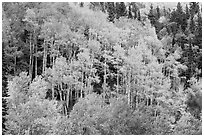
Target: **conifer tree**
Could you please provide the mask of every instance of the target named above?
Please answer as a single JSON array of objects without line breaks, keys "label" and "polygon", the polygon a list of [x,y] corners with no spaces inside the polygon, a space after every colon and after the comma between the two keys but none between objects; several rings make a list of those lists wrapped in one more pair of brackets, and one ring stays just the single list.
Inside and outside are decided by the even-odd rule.
[{"label": "conifer tree", "polygon": [[201,44],[202,46],[202,17],[200,11],[199,11],[197,15],[196,28],[196,37],[198,40],[198,44],[200,47],[201,48],[202,48]]},{"label": "conifer tree", "polygon": [[100,4],[102,12],[106,13],[104,12],[106,12],[105,9],[105,2],[100,2]]},{"label": "conifer tree", "polygon": [[138,18],[137,17],[138,8],[135,2],[130,3],[132,4],[132,11],[134,14],[134,19]]},{"label": "conifer tree", "polygon": [[79,6],[80,4],[80,7],[84,7],[84,2],[80,2]]},{"label": "conifer tree", "polygon": [[164,5],[163,7],[163,16],[167,17],[165,16],[167,16],[167,11]]},{"label": "conifer tree", "polygon": [[181,24],[185,23],[183,22],[184,16],[183,10],[180,2],[177,3],[176,16],[176,20],[177,24],[183,25]]},{"label": "conifer tree", "polygon": [[120,2],[116,2],[115,5],[115,13],[116,19],[119,19],[120,17]]},{"label": "conifer tree", "polygon": [[185,18],[188,20],[190,18],[190,14],[188,5],[186,3],[185,14]]},{"label": "conifer tree", "polygon": [[11,34],[9,32],[11,31],[10,24],[7,18],[6,17],[4,10],[2,12],[2,132],[3,136],[5,134],[7,129],[5,124],[7,120],[6,115],[7,117],[8,111],[8,103],[6,99],[9,95],[8,94],[8,88],[7,90],[8,84],[8,76],[10,72],[9,71],[9,66],[8,62],[9,62],[8,58],[5,53],[6,48],[9,43]]},{"label": "conifer tree", "polygon": [[120,16],[126,16],[126,6],[124,2],[120,2]]},{"label": "conifer tree", "polygon": [[194,34],[195,28],[195,22],[192,16],[190,19],[189,29],[192,34]]},{"label": "conifer tree", "polygon": [[141,21],[140,9],[139,11],[138,9],[138,20]]},{"label": "conifer tree", "polygon": [[2,134],[6,134],[5,133],[7,129],[5,123],[7,121],[6,117],[8,113],[7,114],[8,109],[7,102],[6,98],[10,95],[8,95],[8,90],[7,88],[8,84],[8,80],[7,78],[8,74],[7,69],[8,71],[7,64],[5,56],[4,48],[3,47],[2,56]]},{"label": "conifer tree", "polygon": [[199,8],[199,2],[190,2],[190,9],[189,9],[191,17],[193,17],[197,12],[198,14]]},{"label": "conifer tree", "polygon": [[126,7],[124,3],[125,2],[116,2],[115,10],[116,14],[116,19],[118,19],[123,16],[126,16]]},{"label": "conifer tree", "polygon": [[132,20],[133,15],[132,17],[131,5],[129,5],[128,8],[128,18],[131,18]]},{"label": "conifer tree", "polygon": [[150,10],[148,15],[148,19],[149,19],[152,26],[154,26],[156,21],[155,16],[153,12],[153,5],[151,3],[150,8]]},{"label": "conifer tree", "polygon": [[107,7],[108,5],[107,9],[108,15],[108,19],[110,22],[114,22],[115,16],[115,9],[114,2],[107,2]]},{"label": "conifer tree", "polygon": [[160,17],[162,15],[160,14],[160,10],[159,6],[157,6],[156,11],[157,12],[156,17],[157,21]]}]

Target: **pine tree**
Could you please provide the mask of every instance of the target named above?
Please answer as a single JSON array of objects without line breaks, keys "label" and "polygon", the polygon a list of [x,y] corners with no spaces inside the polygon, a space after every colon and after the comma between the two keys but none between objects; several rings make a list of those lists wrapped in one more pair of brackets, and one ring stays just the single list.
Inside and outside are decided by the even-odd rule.
[{"label": "pine tree", "polygon": [[131,5],[129,5],[128,10],[128,18],[131,18],[132,20],[133,15],[132,17]]},{"label": "pine tree", "polygon": [[186,3],[185,16],[187,20],[190,18],[190,14],[189,9],[187,4]]},{"label": "pine tree", "polygon": [[195,30],[195,22],[192,16],[190,19],[189,29],[192,34],[194,34]]},{"label": "pine tree", "polygon": [[120,16],[126,16],[126,7],[124,2],[120,2]]},{"label": "pine tree", "polygon": [[[202,17],[200,11],[198,13],[197,23],[196,28],[198,37],[202,39]],[[201,41],[201,43],[202,43],[202,42]]]},{"label": "pine tree", "polygon": [[118,19],[123,16],[126,16],[126,7],[124,3],[125,2],[116,2],[115,13],[116,11],[116,19]]},{"label": "pine tree", "polygon": [[4,48],[1,50],[3,50],[2,53],[2,134],[4,135],[7,129],[6,125],[5,124],[7,120],[6,117],[8,115],[7,110],[8,112],[8,106],[6,98],[9,97],[8,92],[7,85],[8,87],[8,81],[7,83],[8,79],[7,78],[8,74],[7,69],[8,71],[7,64],[5,56]]},{"label": "pine tree", "polygon": [[115,16],[115,9],[114,2],[107,2],[107,3],[108,8],[107,6],[108,10],[107,8],[108,15],[108,19],[110,22],[114,22]]},{"label": "pine tree", "polygon": [[120,17],[120,4],[121,3],[117,2],[115,4],[115,9],[116,19],[119,19]]},{"label": "pine tree", "polygon": [[198,14],[199,8],[199,2],[190,2],[190,9],[189,9],[191,17],[193,17],[197,12]]},{"label": "pine tree", "polygon": [[164,5],[163,7],[163,16],[167,17],[165,16],[167,16],[167,11]]},{"label": "pine tree", "polygon": [[106,13],[104,12],[106,12],[105,9],[105,2],[100,2],[100,4],[102,12]]},{"label": "pine tree", "polygon": [[132,11],[134,14],[134,19],[138,18],[137,17],[138,8],[135,2],[130,3],[132,4]]},{"label": "pine tree", "polygon": [[138,20],[141,21],[140,9],[139,11],[138,9]]},{"label": "pine tree", "polygon": [[195,30],[195,44],[199,46],[199,49],[202,49],[202,17],[200,11],[199,11],[197,15],[196,25]]},{"label": "pine tree", "polygon": [[152,26],[154,26],[156,21],[155,16],[153,12],[153,5],[151,3],[150,8],[150,10],[148,15],[148,19],[149,19]]},{"label": "pine tree", "polygon": [[156,10],[157,12],[156,17],[157,21],[160,17],[162,15],[160,14],[160,10],[159,6],[157,6]]},{"label": "pine tree", "polygon": [[183,17],[184,19],[183,15],[184,15],[182,7],[180,2],[178,2],[176,12],[176,16],[177,14],[176,18],[176,22],[181,25],[183,24]]},{"label": "pine tree", "polygon": [[81,2],[79,3],[80,7],[84,7],[84,2]]}]

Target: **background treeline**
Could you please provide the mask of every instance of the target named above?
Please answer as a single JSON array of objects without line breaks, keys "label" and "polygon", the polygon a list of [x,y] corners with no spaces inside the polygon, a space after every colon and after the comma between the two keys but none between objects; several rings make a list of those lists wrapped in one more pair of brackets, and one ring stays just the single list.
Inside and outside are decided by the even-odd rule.
[{"label": "background treeline", "polygon": [[202,16],[200,3],[192,2],[183,7],[178,3],[176,9],[166,9],[162,7],[151,5],[148,13],[144,12],[146,8],[143,3],[106,2],[74,3],[19,3],[15,2],[9,3],[3,2],[2,7],[2,111],[2,121],[3,134],[86,134],[202,134],[202,48]]}]

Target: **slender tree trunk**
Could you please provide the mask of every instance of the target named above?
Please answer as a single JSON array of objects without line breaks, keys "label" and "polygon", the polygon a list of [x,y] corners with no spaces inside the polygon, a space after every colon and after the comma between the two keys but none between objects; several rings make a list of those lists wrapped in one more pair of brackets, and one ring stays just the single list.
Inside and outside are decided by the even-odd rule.
[{"label": "slender tree trunk", "polygon": [[52,100],[54,100],[54,84],[52,82]]},{"label": "slender tree trunk", "polygon": [[47,64],[47,58],[48,48],[46,44],[45,46],[45,56],[44,67],[44,71],[46,71],[46,70],[47,66],[46,68]]},{"label": "slender tree trunk", "polygon": [[63,109],[62,107],[63,111],[63,114],[66,115],[66,102],[63,88],[62,83],[60,83],[59,87],[60,85],[60,92],[61,96],[60,94],[61,98],[61,101],[63,101],[63,107],[62,105]]},{"label": "slender tree trunk", "polygon": [[73,105],[72,102],[73,104],[72,99],[73,101],[72,94],[72,87],[71,85],[70,96],[70,104],[71,108]]},{"label": "slender tree trunk", "polygon": [[17,57],[15,53],[14,62],[14,66],[15,64],[14,69],[14,75],[16,75],[16,71],[17,61]]},{"label": "slender tree trunk", "polygon": [[105,59],[104,72],[104,87],[103,91],[105,88],[105,94],[106,92],[106,74],[107,76],[106,71],[106,44],[105,46]]},{"label": "slender tree trunk", "polygon": [[[33,45],[33,52],[36,54],[37,54],[37,35],[35,33],[35,29],[33,35],[34,35],[33,38],[33,42],[34,40]],[[36,60],[35,61],[33,65],[35,64],[35,66],[34,79],[37,75],[37,55],[35,55],[36,56],[32,58]]]},{"label": "slender tree trunk", "polygon": [[68,88],[67,93],[67,98],[66,99],[68,112],[69,110],[69,96],[70,88]]},{"label": "slender tree trunk", "polygon": [[31,37],[31,33],[30,36],[30,55],[29,68],[29,75],[32,81],[32,48]]},{"label": "slender tree trunk", "polygon": [[[34,66],[34,56],[32,55],[31,71],[32,72],[31,75],[33,75],[33,66]],[[32,51],[34,51],[34,45],[32,45],[32,47],[33,48]],[[32,53],[32,54],[34,54]],[[34,78],[32,77],[32,78]]]},{"label": "slender tree trunk", "polygon": [[46,72],[45,71],[47,59],[47,55],[46,51],[47,53],[46,49],[47,51],[46,47],[46,43],[44,43],[44,49],[43,62],[43,66],[42,73]]},{"label": "slender tree trunk", "polygon": [[136,96],[135,101],[135,106],[138,107],[138,91],[136,91],[136,95],[135,98]]},{"label": "slender tree trunk", "polygon": [[53,63],[52,61],[52,66],[54,66],[55,59],[54,55],[52,59]]},{"label": "slender tree trunk", "polygon": [[[52,98],[54,101],[54,92],[55,94],[54,87],[54,80],[52,78]],[[55,68],[53,67],[54,72],[55,72]]]},{"label": "slender tree trunk", "polygon": [[118,71],[119,67],[118,69],[118,63],[117,65],[117,93],[119,93],[119,69]]},{"label": "slender tree trunk", "polygon": [[107,76],[106,71],[106,62],[105,60],[104,72],[104,86],[106,86],[106,74]]},{"label": "slender tree trunk", "polygon": [[50,67],[52,67],[52,54],[51,56],[52,53],[50,51],[49,61],[50,59],[49,64],[50,62]]},{"label": "slender tree trunk", "polygon": [[[126,90],[125,79],[126,75],[124,74],[123,73],[122,83],[123,81],[122,85],[123,83],[123,91],[125,91],[126,94]],[[124,93],[125,92],[123,92],[123,93]]]},{"label": "slender tree trunk", "polygon": [[45,70],[45,43],[42,45],[44,46],[43,53],[43,61],[42,74],[44,74]]},{"label": "slender tree trunk", "polygon": [[[32,59],[31,72],[32,72],[31,75],[33,75],[34,67],[34,58],[33,54],[35,50],[35,46],[33,42],[32,47]],[[34,72],[34,77],[31,78],[34,78],[35,77],[35,73]]]},{"label": "slender tree trunk", "polygon": [[62,83],[60,83],[60,87],[61,95],[61,99],[62,101],[64,97],[63,93],[63,90]]},{"label": "slender tree trunk", "polygon": [[[35,56],[35,76],[37,76],[37,56]],[[37,43],[36,45],[36,49],[35,53],[37,54]]]},{"label": "slender tree trunk", "polygon": [[84,82],[83,77],[84,79],[83,71],[83,67],[82,69],[82,80],[81,93],[81,98],[82,98],[83,86],[83,80]]},{"label": "slender tree trunk", "polygon": [[127,91],[128,97],[128,104],[131,105],[131,89],[130,91],[131,86],[130,82],[131,78],[131,70],[130,68],[128,75],[129,73],[128,80],[128,87]]},{"label": "slender tree trunk", "polygon": [[[86,79],[87,81],[88,77],[85,71],[84,73],[84,78],[85,76],[84,82],[85,80],[84,87],[86,93],[87,91],[87,84]],[[86,71],[86,66],[85,69]],[[82,95],[82,94],[81,93],[81,95]]]}]

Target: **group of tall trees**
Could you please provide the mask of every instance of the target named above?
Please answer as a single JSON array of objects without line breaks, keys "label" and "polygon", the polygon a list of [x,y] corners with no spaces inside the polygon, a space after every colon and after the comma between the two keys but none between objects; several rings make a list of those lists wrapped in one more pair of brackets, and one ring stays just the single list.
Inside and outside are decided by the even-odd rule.
[{"label": "group of tall trees", "polygon": [[[136,19],[141,20],[140,13],[140,9],[145,7],[145,5],[141,3],[133,2],[126,3],[124,2],[91,2],[90,7],[92,9],[96,9],[100,10],[105,13],[108,13],[108,19],[110,22],[114,22],[114,19],[119,19],[121,17],[127,17],[133,19],[133,18]],[[80,4],[82,8],[84,4],[84,3],[82,1]]]},{"label": "group of tall trees", "polygon": [[187,11],[183,11],[179,2],[176,10],[162,13],[158,5],[155,11],[152,5],[147,20],[141,20],[140,9],[146,7],[142,4],[134,2],[129,3],[119,2],[64,3],[37,3],[27,2],[23,3],[14,2],[2,4],[2,74],[3,134],[201,134],[202,128],[201,124],[202,104],[201,86],[202,70],[202,17],[199,3],[191,3],[185,7]]},{"label": "group of tall trees", "polygon": [[[180,57],[180,58],[176,60],[183,65],[187,67],[185,70],[179,72],[179,77],[183,79],[184,84],[184,88],[186,88],[186,90],[189,86],[190,88],[191,82],[190,78],[195,77],[197,80],[202,78],[202,26],[201,7],[200,3],[196,2],[191,2],[184,7],[182,7],[180,2],[178,2],[176,9],[173,9],[173,11],[169,10],[169,12],[165,11],[159,13],[158,7],[154,10],[152,4],[148,16],[152,25],[156,28],[157,35],[159,39],[163,42],[166,42],[168,38],[170,41],[169,46],[167,52],[167,56],[171,55],[175,50],[179,48],[181,52]],[[192,108],[197,108],[196,103],[195,104],[191,106],[193,111],[194,109]],[[158,15],[164,15],[164,16],[160,18],[156,18],[159,16]],[[194,102],[195,100],[193,101],[188,101],[190,102]],[[196,95],[191,95],[192,96],[196,97],[194,96]]]},{"label": "group of tall trees", "polygon": [[[150,18],[151,23],[156,29],[157,34],[159,39],[164,40],[166,36],[167,35],[164,35],[168,33],[168,37],[172,39],[171,45],[173,47],[177,46],[181,48],[182,52],[181,59],[178,61],[182,64],[186,65],[188,69],[181,74],[182,75],[186,77],[186,85],[188,88],[188,84],[189,85],[187,81],[192,77],[197,77],[198,79],[203,76],[201,70],[202,60],[202,22],[201,11],[200,7],[201,7],[198,2],[192,2],[184,7],[182,7],[180,2],[178,2],[176,9],[174,9],[169,13],[165,13],[159,12],[158,7],[154,10],[152,4],[148,16],[149,20]],[[158,15],[163,15],[161,14],[165,15],[161,18],[158,18]],[[185,8],[185,10],[182,9]]]}]

